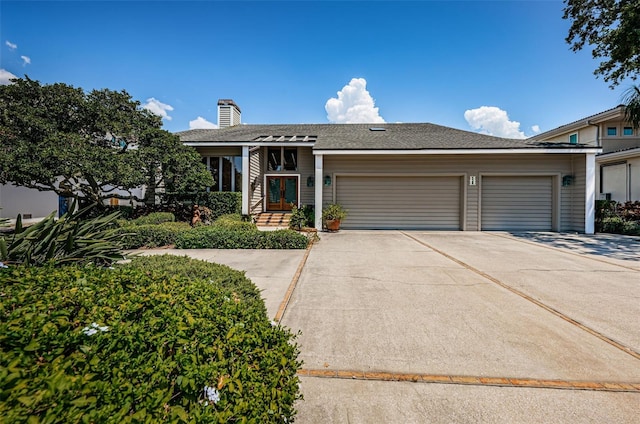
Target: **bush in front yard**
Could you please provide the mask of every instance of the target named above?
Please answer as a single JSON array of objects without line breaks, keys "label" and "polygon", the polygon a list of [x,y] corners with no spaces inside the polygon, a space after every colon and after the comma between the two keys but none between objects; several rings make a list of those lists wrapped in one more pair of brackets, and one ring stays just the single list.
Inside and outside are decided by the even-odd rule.
[{"label": "bush in front yard", "polygon": [[190,266],[188,259],[182,258],[185,263],[177,265],[175,274],[169,265],[155,272],[151,263],[104,269],[93,267],[34,268],[16,267],[0,270],[3,295],[0,300],[0,414],[5,422],[113,422],[128,423],[159,422],[184,423],[261,422],[270,423],[291,421],[295,413],[292,405],[299,396],[297,370],[301,364],[297,360],[298,350],[289,331],[270,323],[264,311],[254,300],[248,300],[234,288],[228,288],[220,281],[243,279],[231,270],[222,267],[211,273],[199,264],[194,276],[187,276]]},{"label": "bush in front yard", "polygon": [[257,230],[257,226],[253,222],[247,221],[243,221],[241,214],[229,214],[227,215],[223,215],[216,219],[212,226],[216,227],[229,229],[236,230]]},{"label": "bush in front yard", "polygon": [[145,225],[155,225],[167,222],[175,222],[175,215],[170,212],[153,212],[149,214],[127,222],[131,225],[138,225],[136,226]]},{"label": "bush in front yard", "polygon": [[266,314],[266,310],[260,294],[260,290],[246,277],[244,272],[231,269],[226,265],[191,259],[185,256],[165,255],[152,255],[148,256],[135,256],[129,263],[118,266],[124,268],[133,268],[149,273],[161,274],[167,277],[178,275],[194,280],[204,280],[223,290],[227,290],[237,294],[243,301],[253,304]]},{"label": "bush in front yard", "polygon": [[291,230],[266,231],[250,230],[234,230],[212,226],[204,226],[195,228],[190,231],[179,234],[175,244],[177,248],[184,249],[301,249],[305,249],[309,242],[306,236]]},{"label": "bush in front yard", "polygon": [[156,225],[134,225],[121,227],[113,231],[122,236],[121,243],[123,249],[136,249],[142,247],[147,247],[151,248],[165,246],[175,244],[176,238],[183,232],[191,230],[189,224],[184,222],[166,222]]},{"label": "bush in front yard", "polygon": [[240,192],[205,192],[203,193],[198,193],[194,198],[194,203],[209,208],[211,212],[210,220],[215,220],[222,215],[235,214],[241,214],[241,202],[242,196]]}]

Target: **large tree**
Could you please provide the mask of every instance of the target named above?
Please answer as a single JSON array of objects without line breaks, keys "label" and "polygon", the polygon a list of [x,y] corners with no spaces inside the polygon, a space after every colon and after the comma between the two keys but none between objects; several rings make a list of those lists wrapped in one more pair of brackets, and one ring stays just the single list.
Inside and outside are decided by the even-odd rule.
[{"label": "large tree", "polygon": [[52,191],[65,196],[78,196],[101,204],[107,198],[146,200],[132,194],[133,189],[145,185],[148,200],[154,201],[156,189],[171,191],[199,191],[212,184],[212,179],[194,149],[181,144],[178,137],[162,129],[159,117],[144,109],[126,91],[96,90],[86,93],[82,89],[61,83],[45,85],[27,78],[13,80],[12,84],[0,86],[0,183],[11,183],[44,191]]},{"label": "large tree", "polygon": [[602,59],[598,67],[594,72],[597,76],[603,76],[604,80],[613,88],[626,78],[636,80],[640,67],[640,0],[565,0],[565,5],[563,18],[571,21],[571,26],[566,40],[574,52],[583,49],[587,44],[592,46],[592,56],[596,59]]}]

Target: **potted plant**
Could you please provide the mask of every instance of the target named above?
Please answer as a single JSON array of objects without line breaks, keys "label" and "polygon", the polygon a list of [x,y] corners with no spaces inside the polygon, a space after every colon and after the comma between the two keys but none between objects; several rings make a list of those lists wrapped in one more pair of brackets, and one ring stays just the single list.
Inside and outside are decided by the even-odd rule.
[{"label": "potted plant", "polygon": [[338,231],[340,227],[341,221],[347,216],[347,212],[341,205],[333,203],[323,208],[322,215],[322,219],[325,226],[327,230],[332,231]]}]

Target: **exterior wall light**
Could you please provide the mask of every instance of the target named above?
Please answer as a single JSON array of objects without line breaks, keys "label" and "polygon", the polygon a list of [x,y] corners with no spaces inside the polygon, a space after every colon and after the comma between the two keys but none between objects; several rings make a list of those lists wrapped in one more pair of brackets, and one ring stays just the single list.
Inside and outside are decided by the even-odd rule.
[{"label": "exterior wall light", "polygon": [[314,178],[313,176],[309,176],[306,181],[306,186],[309,187],[314,187]]},{"label": "exterior wall light", "polygon": [[572,185],[574,180],[574,176],[572,175],[564,175],[562,178],[562,186],[570,186]]},{"label": "exterior wall light", "polygon": [[330,175],[326,175],[324,178],[324,186],[331,186],[331,177]]}]

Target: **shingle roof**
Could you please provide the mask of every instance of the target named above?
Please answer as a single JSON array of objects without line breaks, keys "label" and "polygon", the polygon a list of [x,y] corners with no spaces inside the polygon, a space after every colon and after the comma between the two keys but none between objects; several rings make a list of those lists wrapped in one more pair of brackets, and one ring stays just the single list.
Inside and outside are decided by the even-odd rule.
[{"label": "shingle roof", "polygon": [[206,129],[190,130],[177,133],[182,142],[196,143],[201,142],[219,142],[240,143],[255,142],[259,144],[264,137],[273,136],[270,140],[285,143],[289,141],[298,141],[306,136],[316,139],[315,143],[311,142],[315,150],[412,150],[435,149],[476,149],[553,148],[584,147],[580,145],[553,144],[529,140],[507,139],[426,123],[395,123],[393,124],[310,124],[240,125],[219,129]]}]

